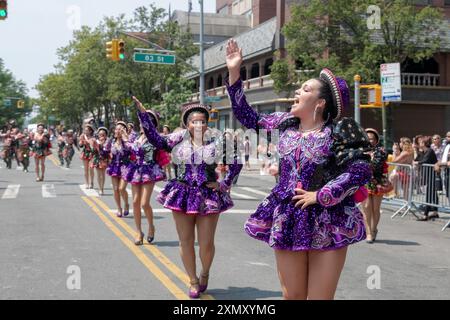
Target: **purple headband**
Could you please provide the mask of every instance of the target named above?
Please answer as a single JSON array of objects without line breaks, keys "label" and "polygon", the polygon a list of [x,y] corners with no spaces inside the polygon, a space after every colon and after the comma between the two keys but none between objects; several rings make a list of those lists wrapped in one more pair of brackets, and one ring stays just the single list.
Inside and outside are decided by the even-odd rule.
[{"label": "purple headband", "polygon": [[337,108],[337,112],[333,120],[338,119],[342,115],[342,111],[349,106],[350,100],[350,95],[348,86],[346,82],[343,78],[337,77],[328,69],[324,68],[320,73],[320,78],[326,81],[329,85],[331,89],[334,103],[334,107]]},{"label": "purple headband", "polygon": [[187,126],[187,119],[190,113],[194,111],[199,111],[204,113],[207,117],[207,122],[209,119],[209,114],[210,108],[208,105],[198,104],[189,104],[188,105],[184,105],[181,109],[182,113],[181,117],[184,125]]}]

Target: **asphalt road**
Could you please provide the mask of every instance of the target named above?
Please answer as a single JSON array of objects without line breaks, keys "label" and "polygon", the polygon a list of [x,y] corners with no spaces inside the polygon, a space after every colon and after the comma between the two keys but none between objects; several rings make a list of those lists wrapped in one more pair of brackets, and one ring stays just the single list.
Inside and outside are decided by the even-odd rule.
[{"label": "asphalt road", "polygon": [[[2,161],[0,172],[0,299],[187,299],[188,280],[179,257],[177,236],[172,216],[155,201],[155,193],[151,199],[155,212],[156,236],[154,245],[134,246],[134,221],[132,216],[120,219],[114,216],[114,203],[109,177],[107,181],[106,195],[101,197],[86,192],[80,187],[84,182],[81,164],[76,155],[71,169],[60,168],[54,156],[47,160],[46,181],[35,183],[34,165],[30,166],[30,173],[24,173],[15,167],[8,171]],[[441,232],[444,221],[417,222],[412,215],[390,219],[391,209],[384,206],[376,244],[362,242],[350,247],[346,264],[336,294],[336,299],[448,299],[450,295],[450,229]],[[209,291],[202,299],[239,300],[282,299],[273,252],[265,243],[251,239],[243,231],[243,223],[274,185],[274,178],[253,172],[243,172],[232,195],[236,205],[231,211],[221,215],[216,238],[216,255],[211,274]],[[142,230],[147,231],[145,218]],[[164,183],[158,183],[160,189]]]}]

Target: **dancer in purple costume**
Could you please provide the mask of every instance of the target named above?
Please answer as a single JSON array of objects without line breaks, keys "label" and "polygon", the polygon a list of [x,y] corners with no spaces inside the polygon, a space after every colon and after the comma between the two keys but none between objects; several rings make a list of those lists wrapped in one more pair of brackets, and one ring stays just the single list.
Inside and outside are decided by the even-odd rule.
[{"label": "dancer in purple costume", "polygon": [[[140,111],[138,115],[147,138],[156,148],[170,152],[173,160],[177,167],[177,177],[169,181],[158,197],[158,201],[166,208],[172,209],[180,244],[180,252],[183,263],[190,280],[189,297],[194,298],[199,298],[201,293],[207,290],[209,275],[215,252],[214,239],[219,214],[234,206],[229,193],[233,179],[242,170],[242,165],[238,164],[234,155],[227,154],[222,159],[222,142],[220,138],[210,142],[207,134],[209,115],[209,107],[199,104],[187,105],[183,107],[181,118],[186,129],[166,136],[161,136],[152,123],[149,115],[138,99],[134,98]],[[219,182],[215,170],[219,160],[225,160],[229,165],[230,169],[225,179]],[[197,277],[195,247],[195,229],[196,225],[202,268],[200,279]]]},{"label": "dancer in purple costume", "polygon": [[274,250],[284,299],[333,299],[340,275],[344,265],[348,245],[364,240],[366,236],[363,217],[355,203],[353,195],[371,179],[371,170],[367,153],[371,149],[366,133],[353,119],[345,118],[338,122],[334,121],[340,117],[343,108],[349,105],[349,91],[345,80],[336,77],[327,69],[322,70],[319,78],[307,80],[295,93],[295,100],[290,112],[278,112],[268,115],[258,114],[247,103],[240,78],[240,70],[243,59],[242,51],[234,40],[229,40],[226,51],[226,60],[229,72],[228,91],[234,114],[245,127],[253,129],[279,130],[280,135],[278,149],[280,159],[279,166],[280,176],[279,181],[268,196],[258,207],[245,224],[245,230],[251,237],[267,242]]},{"label": "dancer in purple costume", "polygon": [[135,130],[134,129],[134,124],[130,122],[130,123],[127,124],[127,128],[128,138],[129,142],[134,142],[139,136]]},{"label": "dancer in purple costume", "polygon": [[[114,197],[118,210],[116,214],[118,217],[127,216],[129,212],[128,193],[126,189],[127,185],[128,167],[130,163],[130,157],[131,151],[126,144],[128,142],[127,127],[126,123],[122,121],[117,121],[114,133],[114,138],[109,141],[107,148],[111,153],[111,159],[106,172],[111,177],[113,188]],[[122,210],[121,201],[121,196],[125,205],[125,211]]]},{"label": "dancer in purple costume", "polygon": [[[135,241],[135,245],[142,245],[144,237],[141,224],[141,208],[144,210],[149,226],[147,239],[148,243],[153,243],[155,232],[155,227],[153,221],[153,211],[150,202],[151,196],[156,182],[161,181],[165,179],[165,175],[164,171],[157,161],[157,150],[148,140],[144,133],[143,129],[141,128],[140,136],[135,137],[134,140],[127,143],[127,147],[131,150],[133,160],[128,166],[128,174],[126,178],[128,182],[132,184],[133,212],[138,236]],[[158,129],[159,123],[159,115],[150,110],[146,110],[154,127]]]}]

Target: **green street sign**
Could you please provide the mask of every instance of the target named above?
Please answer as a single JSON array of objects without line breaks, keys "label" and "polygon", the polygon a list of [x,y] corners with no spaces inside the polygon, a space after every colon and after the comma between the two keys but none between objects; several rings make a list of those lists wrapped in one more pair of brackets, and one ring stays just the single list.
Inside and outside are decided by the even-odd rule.
[{"label": "green street sign", "polygon": [[4,99],[4,106],[6,107],[10,107],[12,104],[11,100],[9,99]]},{"label": "green street sign", "polygon": [[221,97],[217,96],[206,96],[205,98],[205,102],[210,103],[216,102],[220,102],[221,101]]},{"label": "green street sign", "polygon": [[134,53],[134,61],[140,63],[160,64],[171,65],[175,64],[176,59],[175,55],[154,54],[144,53]]}]

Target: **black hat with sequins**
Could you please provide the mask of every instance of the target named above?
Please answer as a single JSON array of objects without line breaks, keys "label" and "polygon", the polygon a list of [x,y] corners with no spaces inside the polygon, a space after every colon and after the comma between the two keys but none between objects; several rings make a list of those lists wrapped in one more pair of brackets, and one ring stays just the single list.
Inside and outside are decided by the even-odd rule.
[{"label": "black hat with sequins", "polygon": [[320,78],[326,82],[329,86],[331,90],[333,99],[333,106],[334,110],[331,114],[333,120],[339,119],[341,117],[343,110],[349,106],[350,100],[350,95],[349,88],[346,81],[343,78],[337,77],[333,74],[331,70],[324,68],[320,73]]}]

